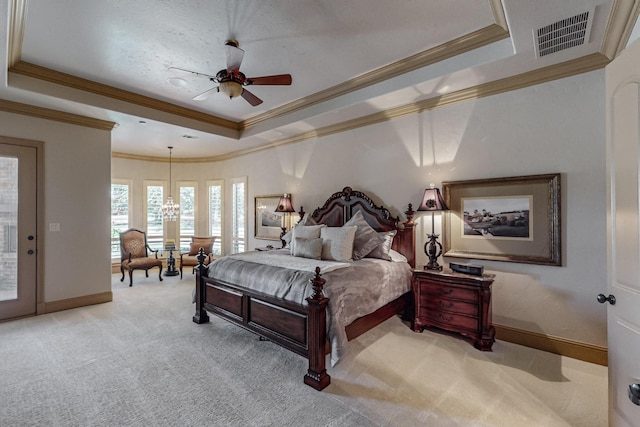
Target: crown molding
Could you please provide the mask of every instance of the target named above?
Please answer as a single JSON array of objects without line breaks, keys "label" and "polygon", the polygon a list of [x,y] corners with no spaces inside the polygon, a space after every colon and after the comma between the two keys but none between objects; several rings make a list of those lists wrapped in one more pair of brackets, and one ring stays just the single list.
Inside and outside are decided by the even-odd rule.
[{"label": "crown molding", "polygon": [[339,133],[388,121],[402,117],[455,104],[474,100],[535,85],[600,69],[610,62],[609,58],[599,53],[595,53],[587,56],[498,80],[481,84],[451,93],[419,101],[328,126],[301,133],[294,136],[280,139],[261,146],[236,151],[220,156],[197,159],[198,162],[226,160],[264,150]]},{"label": "crown molding", "polygon": [[[156,162],[169,163],[169,158],[167,157],[150,156],[116,152],[112,152],[111,157],[129,160],[136,160],[141,161]],[[208,157],[186,158],[172,157],[172,163],[208,163],[221,160],[220,158],[216,157]]]},{"label": "crown molding", "polygon": [[57,121],[97,129],[111,131],[118,125],[115,122],[107,121],[84,116],[36,106],[0,99],[0,111],[30,116],[43,119]]},{"label": "crown molding", "polygon": [[110,86],[26,62],[20,60],[9,68],[9,72],[41,80],[101,96],[167,113],[236,131],[240,130],[236,122],[193,110],[163,101]]},{"label": "crown molding", "polygon": [[240,122],[240,130],[245,130],[269,120],[296,112],[363,88],[430,65],[509,37],[509,32],[499,25],[493,24],[425,51],[416,54],[321,91],[278,107]]},{"label": "crown molding", "polygon": [[[220,156],[197,158],[176,159],[176,162],[194,163],[226,160],[255,152],[342,132],[429,110],[485,97],[595,70],[604,67],[610,60],[604,54],[595,53],[584,57],[495,81],[482,84],[438,97],[430,98],[332,125],[299,134],[294,136],[273,141],[267,144],[256,147],[236,151]],[[116,123],[5,100],[0,100],[0,110],[105,130],[111,130],[115,127]],[[112,156],[118,158],[152,161],[167,161],[163,158],[132,155],[114,152]]]},{"label": "crown molding", "polygon": [[[509,33],[502,25],[507,25],[502,8],[495,5],[496,0],[492,0],[492,8],[494,15],[500,17],[501,24],[493,24],[435,47],[370,72],[332,87],[286,104],[240,122],[225,119],[156,99],[47,68],[20,60],[20,54],[24,25],[24,13],[16,13],[16,18],[12,22],[10,34],[12,40],[10,56],[14,59],[10,62],[9,72],[37,79],[156,110],[171,114],[241,132],[266,121],[302,110],[312,106],[406,73],[447,59],[509,37]],[[27,0],[13,0],[17,7]]]},{"label": "crown molding", "polygon": [[640,11],[640,0],[614,0],[605,31],[601,49],[602,53],[611,59],[615,58],[625,47],[629,39],[639,15]]},{"label": "crown molding", "polygon": [[489,0],[490,5],[493,15],[495,22],[495,24],[501,27],[508,32],[508,25],[505,13],[504,14],[504,9],[502,5],[502,0]]},{"label": "crown molding", "polygon": [[24,29],[26,24],[27,4],[27,0],[13,0],[9,2],[9,9],[8,13],[9,17],[8,48],[7,56],[8,62],[8,66],[11,67],[20,60],[22,45],[24,34]]}]

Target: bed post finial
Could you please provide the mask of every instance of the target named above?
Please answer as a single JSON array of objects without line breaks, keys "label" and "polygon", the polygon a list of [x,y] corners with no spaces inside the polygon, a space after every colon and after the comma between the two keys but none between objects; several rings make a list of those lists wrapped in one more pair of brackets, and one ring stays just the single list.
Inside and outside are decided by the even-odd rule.
[{"label": "bed post finial", "polygon": [[311,281],[314,292],[310,298],[317,300],[325,298],[323,292],[323,288],[326,280],[321,277],[320,272],[320,268],[318,265],[315,269],[315,276],[309,281]]},{"label": "bed post finial", "polygon": [[414,224],[413,219],[415,212],[412,208],[412,204],[410,202],[408,205],[408,209],[405,213],[407,220],[405,224]]},{"label": "bed post finial", "polygon": [[323,287],[326,282],[320,275],[320,268],[316,266],[315,275],[310,281],[314,291],[313,295],[307,298],[308,306],[308,357],[309,365],[308,370],[304,378],[304,383],[320,391],[330,384],[330,377],[326,371],[325,359],[326,325],[326,307],[329,300],[323,294]]},{"label": "bed post finial", "polygon": [[201,247],[198,252],[197,258],[199,265],[198,263],[198,267],[202,266],[204,265],[204,261],[206,258],[206,256],[204,252],[204,249]]}]

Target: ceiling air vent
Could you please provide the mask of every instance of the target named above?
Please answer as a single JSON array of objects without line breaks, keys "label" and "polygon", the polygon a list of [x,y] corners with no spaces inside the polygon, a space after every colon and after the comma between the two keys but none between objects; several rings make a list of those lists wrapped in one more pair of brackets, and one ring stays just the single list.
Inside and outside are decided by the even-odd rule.
[{"label": "ceiling air vent", "polygon": [[556,22],[541,28],[534,30],[534,36],[537,56],[541,57],[563,50],[582,45],[588,42],[593,16],[593,10],[591,10]]}]

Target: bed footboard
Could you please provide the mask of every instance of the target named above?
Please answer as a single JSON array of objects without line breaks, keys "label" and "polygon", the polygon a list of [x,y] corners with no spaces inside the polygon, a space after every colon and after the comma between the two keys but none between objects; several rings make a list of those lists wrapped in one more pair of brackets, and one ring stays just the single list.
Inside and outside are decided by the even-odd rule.
[{"label": "bed footboard", "polygon": [[237,284],[230,284],[207,277],[207,270],[204,264],[205,255],[201,252],[202,258],[196,271],[196,312],[192,320],[200,325],[209,321],[208,312],[253,332],[290,350],[307,358],[310,365],[304,379],[304,383],[320,391],[330,384],[330,377],[326,371],[326,354],[325,350],[326,332],[326,307],[329,300],[322,293],[325,280],[320,277],[320,269],[316,268],[315,276],[311,280],[314,294],[307,298],[308,307],[288,302],[249,290]]}]

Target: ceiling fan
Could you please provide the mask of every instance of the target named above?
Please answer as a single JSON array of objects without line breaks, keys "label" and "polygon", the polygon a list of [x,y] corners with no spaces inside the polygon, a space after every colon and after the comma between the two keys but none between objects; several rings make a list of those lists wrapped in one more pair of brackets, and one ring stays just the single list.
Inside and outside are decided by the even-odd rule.
[{"label": "ceiling fan", "polygon": [[257,85],[291,85],[292,79],[291,74],[285,74],[266,76],[248,78],[239,70],[245,51],[239,48],[237,40],[227,40],[225,43],[227,63],[227,67],[217,72],[215,76],[175,67],[171,67],[168,69],[183,71],[199,77],[203,77],[207,78],[218,85],[194,97],[193,100],[201,101],[207,98],[213,92],[220,92],[227,96],[231,99],[240,96],[253,106],[257,106],[263,102],[262,100],[244,88],[244,86]]}]

